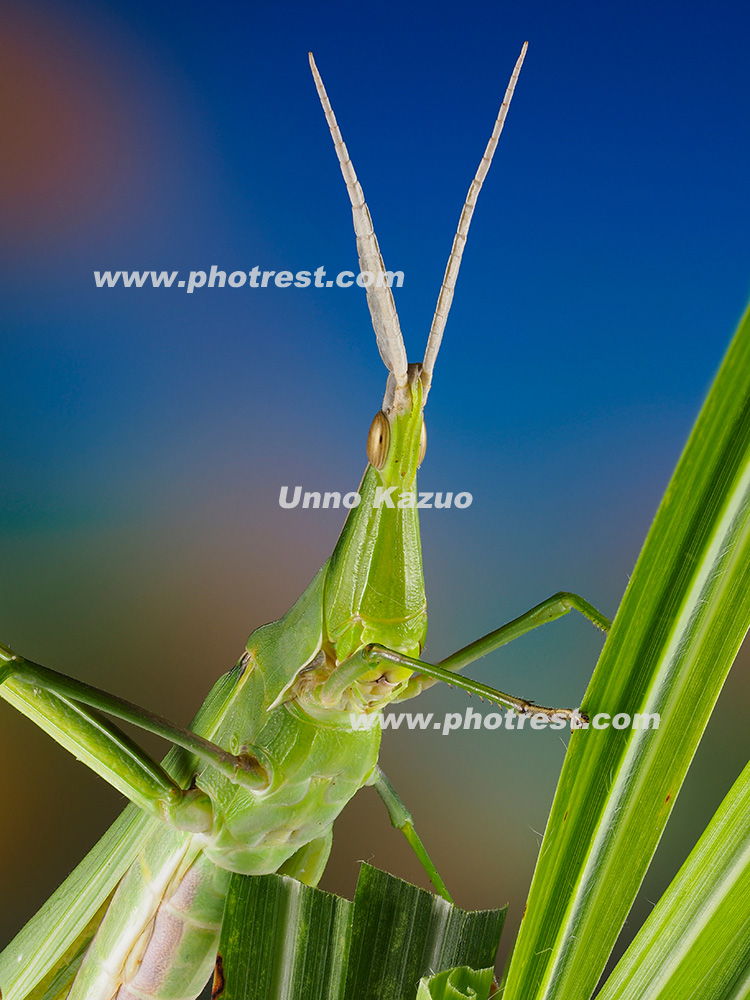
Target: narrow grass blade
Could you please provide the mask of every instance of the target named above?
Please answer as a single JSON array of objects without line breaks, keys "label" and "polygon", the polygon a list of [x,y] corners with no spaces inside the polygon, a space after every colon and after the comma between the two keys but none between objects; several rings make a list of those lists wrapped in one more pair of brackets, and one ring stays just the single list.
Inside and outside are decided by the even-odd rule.
[{"label": "narrow grass blade", "polygon": [[748,972],[750,968],[750,767],[749,763],[715,815],[701,839],[609,978],[596,1000],[682,1000],[690,996],[699,996],[703,1000],[726,1000],[749,993]]},{"label": "narrow grass blade", "polygon": [[574,733],[562,772],[533,881],[525,917],[511,963],[504,1000],[587,1000],[592,994],[645,873],[727,673],[750,622],[750,318],[744,316],[662,502],[635,569],[582,706],[590,715],[659,713],[662,721],[659,730],[592,729]]}]

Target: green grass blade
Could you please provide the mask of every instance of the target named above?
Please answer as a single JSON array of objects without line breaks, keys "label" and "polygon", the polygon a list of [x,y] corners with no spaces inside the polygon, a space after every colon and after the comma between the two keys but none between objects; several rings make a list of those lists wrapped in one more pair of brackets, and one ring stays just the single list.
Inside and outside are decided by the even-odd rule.
[{"label": "green grass blade", "polygon": [[346,1000],[414,1000],[418,983],[423,976],[465,965],[478,969],[493,965],[505,916],[506,909],[468,912],[460,910],[443,899],[363,863],[355,895],[351,945],[346,992]]},{"label": "green grass blade", "polygon": [[222,929],[214,988],[214,994],[225,1000],[340,1000],[343,995],[353,904],[349,901],[307,886],[287,876],[272,875],[253,877],[235,875],[231,880]]},{"label": "green grass blade", "polygon": [[461,965],[483,968],[494,962],[506,909],[465,913],[442,899],[376,869],[363,864],[353,903],[283,876],[232,877],[220,942],[221,970],[213,992],[224,1000],[403,1000],[414,1000],[421,977]]},{"label": "green grass blade", "polygon": [[681,1000],[691,995],[700,996],[702,1000],[727,1000],[736,994],[737,986],[745,980],[750,960],[750,763],[728,794],[695,848],[607,981],[597,1000]]},{"label": "green grass blade", "polygon": [[727,673],[750,623],[750,317],[744,316],[656,516],[584,700],[583,708],[590,713],[660,713],[662,726],[656,731],[601,729],[574,733],[555,797],[532,886],[525,917],[511,963],[504,1000],[589,1000],[645,873]]}]

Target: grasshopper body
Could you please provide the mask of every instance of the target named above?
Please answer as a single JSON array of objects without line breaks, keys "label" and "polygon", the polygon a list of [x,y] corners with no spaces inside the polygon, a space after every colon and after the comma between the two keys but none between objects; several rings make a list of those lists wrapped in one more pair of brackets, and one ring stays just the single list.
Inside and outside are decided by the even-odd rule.
[{"label": "grasshopper body", "polygon": [[[360,503],[350,511],[334,552],[286,616],[253,632],[236,666],[216,683],[188,731],[135,707],[42,667],[0,645],[0,694],[128,796],[133,803],[83,862],[0,957],[0,986],[4,1000],[41,996],[54,979],[57,997],[73,1000],[175,1000],[199,995],[213,964],[230,872],[252,875],[281,871],[314,886],[330,854],[332,822],[360,787],[375,784],[394,818],[392,789],[377,767],[380,726],[354,727],[351,717],[376,716],[388,703],[413,697],[432,682],[449,679],[525,714],[532,705],[451,673],[521,633],[575,608],[606,628],[606,621],[580,598],[563,593],[435,666],[420,660],[427,625],[417,503],[383,503],[382,494],[416,495],[417,470],[425,452],[424,408],[474,205],[495,149],[525,52],[524,45],[486,152],[464,205],[422,364],[408,364],[395,308],[367,207],[315,65],[311,63],[351,201],[361,270],[372,276],[366,292],[380,352],[389,373],[382,409],[375,415],[367,443],[368,465],[359,489]],[[175,747],[160,766],[99,713],[104,712],[171,739]],[[448,895],[409,823],[402,826],[441,893]]]}]

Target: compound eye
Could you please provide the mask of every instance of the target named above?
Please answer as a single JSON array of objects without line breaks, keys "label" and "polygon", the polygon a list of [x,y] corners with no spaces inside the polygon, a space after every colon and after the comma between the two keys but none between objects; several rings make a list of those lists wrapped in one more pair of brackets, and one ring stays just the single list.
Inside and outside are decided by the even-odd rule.
[{"label": "compound eye", "polygon": [[370,463],[373,467],[379,470],[384,467],[388,454],[390,443],[390,423],[383,411],[379,411],[373,420],[368,434],[367,445],[367,456]]},{"label": "compound eye", "polygon": [[421,466],[425,456],[427,443],[426,426],[423,418],[420,433],[420,442],[418,460],[418,466]]}]

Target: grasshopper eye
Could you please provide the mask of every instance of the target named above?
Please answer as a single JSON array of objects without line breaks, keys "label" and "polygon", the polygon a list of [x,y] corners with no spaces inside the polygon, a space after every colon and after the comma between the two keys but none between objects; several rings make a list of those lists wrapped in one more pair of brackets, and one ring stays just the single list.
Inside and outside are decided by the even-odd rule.
[{"label": "grasshopper eye", "polygon": [[423,418],[420,433],[420,441],[418,459],[418,466],[421,466],[425,456],[427,443],[426,426]]},{"label": "grasshopper eye", "polygon": [[390,425],[388,419],[383,411],[379,411],[373,420],[368,434],[367,445],[367,454],[370,464],[379,471],[385,464],[389,449],[390,441]]}]

